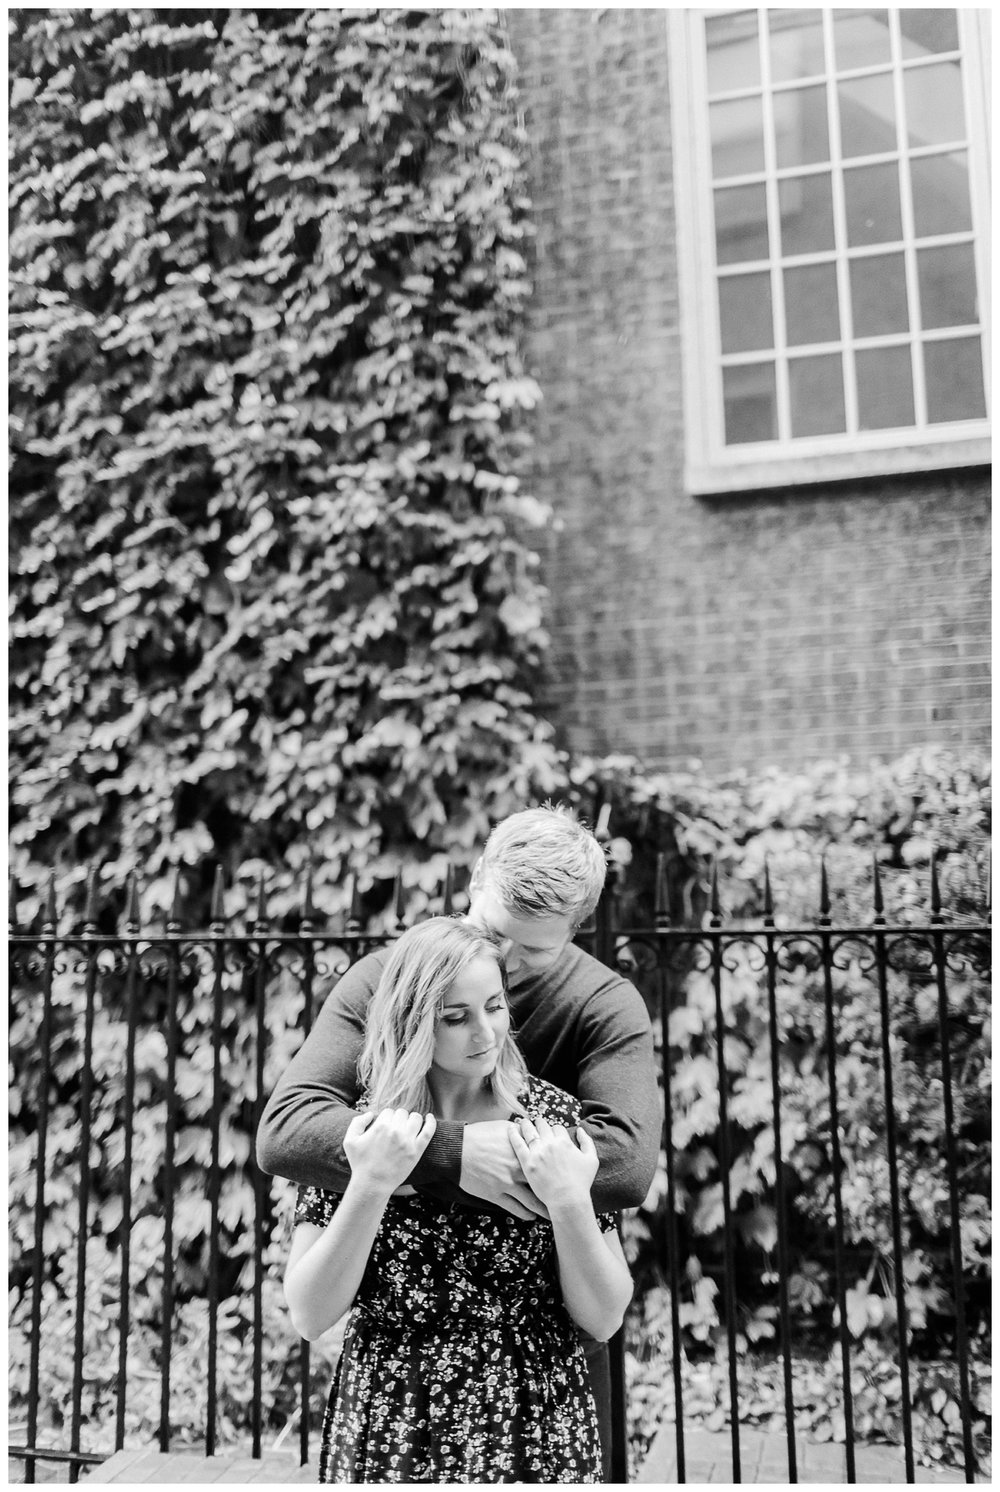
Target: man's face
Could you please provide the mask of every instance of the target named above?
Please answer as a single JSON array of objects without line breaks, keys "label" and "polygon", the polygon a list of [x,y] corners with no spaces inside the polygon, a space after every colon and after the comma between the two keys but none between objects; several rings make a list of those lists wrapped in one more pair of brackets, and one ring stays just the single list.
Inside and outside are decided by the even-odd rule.
[{"label": "man's face", "polygon": [[526,918],[511,913],[487,884],[476,885],[474,880],[467,918],[492,934],[500,941],[507,970],[509,984],[513,987],[549,970],[556,962],[576,931],[575,925],[568,917],[548,916]]}]

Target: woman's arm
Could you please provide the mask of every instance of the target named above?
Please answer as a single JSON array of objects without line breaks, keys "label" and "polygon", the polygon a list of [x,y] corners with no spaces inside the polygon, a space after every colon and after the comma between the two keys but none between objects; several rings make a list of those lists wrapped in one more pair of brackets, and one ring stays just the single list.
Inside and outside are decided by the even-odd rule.
[{"label": "woman's arm", "polygon": [[587,1132],[578,1126],[576,1145],[566,1130],[541,1118],[534,1121],[523,1118],[510,1126],[510,1142],[533,1191],[547,1207],[554,1235],[559,1280],[568,1313],[580,1329],[597,1340],[606,1341],[620,1326],[633,1292],[632,1280],[616,1233],[602,1234],[589,1194],[598,1165],[597,1153]]},{"label": "woman's arm", "polygon": [[296,1227],[284,1281],[284,1293],[295,1329],[308,1340],[314,1340],[337,1322],[354,1301],[390,1197],[405,1180],[434,1133],[434,1116],[389,1109],[378,1115],[362,1113],[351,1122],[343,1143],[351,1168],[351,1178],[337,1210],[324,1229],[305,1222]]}]

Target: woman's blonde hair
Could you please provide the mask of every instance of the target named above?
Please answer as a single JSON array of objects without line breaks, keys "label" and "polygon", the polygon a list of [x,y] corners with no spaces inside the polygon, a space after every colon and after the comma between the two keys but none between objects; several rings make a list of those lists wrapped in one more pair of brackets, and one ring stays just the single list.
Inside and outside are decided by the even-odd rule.
[{"label": "woman's blonde hair", "polygon": [[[432,1064],[437,1024],[445,998],[462,970],[478,957],[486,956],[495,962],[501,973],[505,998],[507,991],[506,971],[497,941],[483,930],[454,918],[436,917],[417,924],[402,934],[394,945],[369,1006],[362,1049],[358,1061],[359,1084],[371,1110],[399,1107],[426,1113],[433,1107],[427,1076]],[[509,1031],[497,1063],[486,1082],[503,1106],[518,1110],[528,1068]]]}]

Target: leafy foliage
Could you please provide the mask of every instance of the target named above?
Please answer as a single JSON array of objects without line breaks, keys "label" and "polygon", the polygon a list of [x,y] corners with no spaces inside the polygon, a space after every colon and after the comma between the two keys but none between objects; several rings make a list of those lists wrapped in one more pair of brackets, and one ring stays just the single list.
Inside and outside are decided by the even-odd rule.
[{"label": "leafy foliage", "polygon": [[[235,907],[262,865],[272,870],[276,910],[293,905],[309,858],[325,909],[342,909],[348,869],[372,887],[403,866],[418,898],[439,884],[448,858],[464,864],[492,821],[559,784],[558,756],[530,701],[545,645],[535,555],[524,541],[549,515],[520,485],[524,418],[539,392],[520,364],[516,334],[525,297],[523,152],[508,52],[495,11],[236,10],[14,10],[11,14],[11,667],[12,869],[30,892],[55,865],[63,891],[79,897],[86,861],[100,860],[112,885],[140,867],[159,906],[169,905],[170,867],[218,859],[236,876]],[[188,886],[200,914],[205,887]]]}]

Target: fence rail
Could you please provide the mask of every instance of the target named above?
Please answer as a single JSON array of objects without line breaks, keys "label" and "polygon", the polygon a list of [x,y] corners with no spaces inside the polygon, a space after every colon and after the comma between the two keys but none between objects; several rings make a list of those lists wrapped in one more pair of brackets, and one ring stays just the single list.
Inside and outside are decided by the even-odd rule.
[{"label": "fence rail", "polygon": [[[318,928],[307,890],[302,921],[292,933],[270,928],[262,886],[255,915],[242,933],[227,927],[219,878],[207,930],[184,931],[173,911],[160,930],[141,926],[137,886],[130,885],[121,932],[99,929],[94,880],[80,930],[60,931],[52,892],[38,931],[17,927],[15,894],[10,942],[13,1084],[12,1386],[23,1409],[23,1441],[11,1447],[32,1483],[39,1461],[66,1465],[70,1480],[143,1434],[166,1452],[181,1434],[212,1456],[243,1426],[255,1457],[296,1420],[303,1463],[317,1422],[310,1349],[282,1330],[276,1279],[281,1257],[282,1198],[252,1164],[252,1140],[266,1097],[332,981],[390,934],[365,934],[355,914],[340,934]],[[833,1272],[848,1480],[856,1481],[845,1209],[840,1025],[846,972],[871,991],[870,1056],[880,1064],[893,1281],[906,1480],[915,1473],[895,1062],[900,1015],[892,996],[899,979],[914,981],[934,996],[962,1446],[967,1481],[975,1469],[949,985],[988,970],[988,921],[956,921],[943,910],[932,866],[928,913],[920,920],[886,920],[876,865],[872,917],[864,924],[834,920],[824,872],[817,920],[808,926],[778,926],[767,881],[763,917],[752,927],[725,923],[714,879],[703,927],[671,926],[660,890],[649,921],[623,926],[613,885],[578,941],[636,978],[660,1032],[666,1113],[677,1115],[672,1024],[697,986],[708,1005],[718,1097],[717,1161],[723,1214],[721,1271],[733,1478],[740,1481],[739,1290],[734,1163],[734,1002],[750,980],[759,989],[770,1086],[777,1266],[777,1345],[781,1357],[789,1482],[798,1479],[786,1156],[783,1152],[789,996],[807,970],[821,992],[817,1018],[827,1114],[816,1123],[830,1138]],[[661,1239],[670,1297],[670,1342],[678,1479],[685,1480],[681,1240],[674,1122],[664,1132],[665,1205]],[[612,1348],[613,1481],[627,1481],[627,1414],[623,1336]],[[178,1426],[177,1399],[195,1366],[203,1367],[201,1426]],[[276,1364],[293,1350],[298,1405]],[[96,1431],[102,1405],[113,1407],[113,1442]],[[451,911],[451,877],[441,907]]]}]

